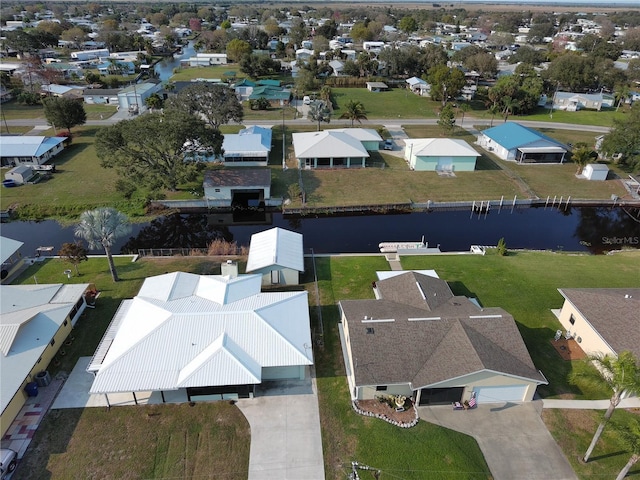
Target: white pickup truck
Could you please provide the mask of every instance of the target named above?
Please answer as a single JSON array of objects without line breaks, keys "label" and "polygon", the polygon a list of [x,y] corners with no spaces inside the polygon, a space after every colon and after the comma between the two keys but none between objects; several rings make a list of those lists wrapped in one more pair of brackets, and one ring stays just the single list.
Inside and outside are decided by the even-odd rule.
[{"label": "white pickup truck", "polygon": [[15,451],[8,449],[0,449],[0,480],[9,480],[16,468],[17,464],[17,454]]}]

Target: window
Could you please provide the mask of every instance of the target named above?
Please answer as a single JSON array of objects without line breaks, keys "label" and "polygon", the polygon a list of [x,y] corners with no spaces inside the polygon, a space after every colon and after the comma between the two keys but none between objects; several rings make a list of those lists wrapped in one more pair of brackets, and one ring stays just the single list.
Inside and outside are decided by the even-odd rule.
[{"label": "window", "polygon": [[53,337],[50,342],[50,345],[53,346],[55,345],[55,340]]},{"label": "window", "polygon": [[216,188],[214,191],[217,193],[220,193],[221,191],[221,189],[220,188]]},{"label": "window", "polygon": [[65,319],[63,323],[63,326],[67,327],[66,326],[68,325],[68,321]]},{"label": "window", "polygon": [[569,321],[571,325],[574,325],[575,323],[575,318],[572,313],[570,316],[570,317]]},{"label": "window", "polygon": [[376,386],[376,391],[387,391],[387,386],[385,385],[378,385],[380,386]]}]

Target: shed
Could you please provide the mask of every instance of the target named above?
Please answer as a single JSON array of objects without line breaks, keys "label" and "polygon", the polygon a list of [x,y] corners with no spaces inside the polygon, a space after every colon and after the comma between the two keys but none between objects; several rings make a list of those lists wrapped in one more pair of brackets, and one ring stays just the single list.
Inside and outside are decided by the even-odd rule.
[{"label": "shed", "polygon": [[258,207],[270,198],[271,173],[269,168],[248,168],[229,168],[214,170],[209,170],[205,172],[203,185],[206,199],[210,206],[230,206],[236,204],[248,207]]},{"label": "shed", "polygon": [[304,271],[303,238],[301,234],[276,227],[269,230],[257,233],[252,235],[250,245],[246,269],[247,273],[262,274],[262,285],[299,285],[299,274]]},{"label": "shed", "polygon": [[373,92],[377,92],[386,91],[389,89],[388,85],[383,82],[366,82],[366,86],[369,91]]},{"label": "shed", "polygon": [[582,174],[586,179],[590,180],[599,181],[603,181],[607,179],[608,174],[609,170],[607,166],[603,164],[589,164],[584,167]]},{"label": "shed", "polygon": [[31,166],[22,164],[13,168],[6,173],[5,174],[5,180],[12,180],[18,184],[22,184],[26,183],[34,176],[34,172]]}]

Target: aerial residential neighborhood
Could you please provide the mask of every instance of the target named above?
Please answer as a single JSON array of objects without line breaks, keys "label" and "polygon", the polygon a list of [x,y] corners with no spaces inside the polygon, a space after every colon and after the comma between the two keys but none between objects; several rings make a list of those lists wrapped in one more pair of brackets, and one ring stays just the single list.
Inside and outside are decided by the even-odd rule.
[{"label": "aerial residential neighborhood", "polygon": [[345,479],[554,479],[631,478],[640,472],[640,328],[640,9],[631,2],[603,6],[589,0],[561,5],[456,3],[250,4],[3,2],[0,6],[0,259],[0,479],[114,478]]}]

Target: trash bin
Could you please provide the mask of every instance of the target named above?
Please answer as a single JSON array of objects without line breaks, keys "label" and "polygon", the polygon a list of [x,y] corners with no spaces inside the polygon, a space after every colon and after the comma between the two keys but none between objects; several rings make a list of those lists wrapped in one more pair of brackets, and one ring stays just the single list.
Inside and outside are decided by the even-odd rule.
[{"label": "trash bin", "polygon": [[38,386],[37,382],[29,382],[25,387],[26,394],[30,397],[34,397],[38,395]]},{"label": "trash bin", "polygon": [[49,372],[47,371],[41,371],[35,375],[35,380],[39,388],[40,387],[44,387],[48,386],[51,382],[51,378]]}]

